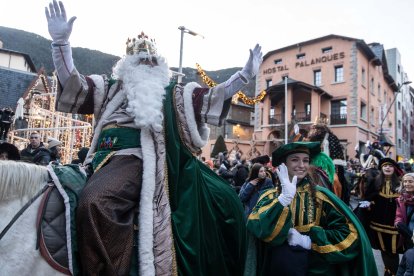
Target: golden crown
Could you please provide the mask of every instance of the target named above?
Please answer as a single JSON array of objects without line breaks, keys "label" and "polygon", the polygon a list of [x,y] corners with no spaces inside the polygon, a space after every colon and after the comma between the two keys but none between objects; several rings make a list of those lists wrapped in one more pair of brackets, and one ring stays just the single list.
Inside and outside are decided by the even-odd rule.
[{"label": "golden crown", "polygon": [[138,38],[131,38],[133,39],[128,38],[126,44],[127,45],[126,49],[126,53],[129,55],[133,55],[141,52],[145,52],[150,55],[156,55],[156,49],[155,40],[150,38],[143,32],[136,37]]}]

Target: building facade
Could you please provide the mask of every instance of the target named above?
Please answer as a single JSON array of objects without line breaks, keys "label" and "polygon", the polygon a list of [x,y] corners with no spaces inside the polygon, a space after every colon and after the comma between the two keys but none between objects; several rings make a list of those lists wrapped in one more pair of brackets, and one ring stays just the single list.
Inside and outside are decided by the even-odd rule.
[{"label": "building facade", "polygon": [[[354,157],[357,144],[362,150],[367,140],[373,141],[379,139],[381,131],[388,142],[395,144],[396,139],[395,126],[395,110],[391,108],[387,115],[388,107],[392,105],[397,85],[388,70],[387,60],[383,46],[377,43],[366,44],[364,40],[335,35],[329,35],[268,52],[264,57],[257,80],[257,94],[266,89],[267,95],[262,104],[256,106],[255,110],[254,135],[256,142],[263,142],[263,154],[270,154],[276,147],[285,142],[287,129],[285,121],[290,126],[295,122],[299,125],[301,133],[306,135],[314,121],[322,119],[338,137],[345,148],[345,153],[348,158]],[[390,156],[395,157],[395,152],[391,148]]]},{"label": "building facade", "polygon": [[386,54],[388,63],[388,67],[391,75],[396,82],[399,89],[396,95],[394,110],[395,108],[395,120],[396,146],[397,161],[402,161],[410,158],[411,154],[411,121],[413,110],[410,93],[410,87],[406,85],[409,81],[407,73],[404,70],[401,60],[401,55],[396,47],[392,49],[386,50]]}]

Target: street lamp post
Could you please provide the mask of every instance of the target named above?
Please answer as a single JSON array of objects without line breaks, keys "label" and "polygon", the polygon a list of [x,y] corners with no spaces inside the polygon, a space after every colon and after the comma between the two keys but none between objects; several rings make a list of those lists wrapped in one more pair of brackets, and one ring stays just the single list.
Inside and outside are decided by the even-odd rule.
[{"label": "street lamp post", "polygon": [[182,82],[182,78],[184,75],[182,72],[182,67],[183,49],[183,43],[184,33],[187,33],[194,36],[201,36],[204,40],[204,36],[197,33],[188,29],[183,26],[181,26],[177,28],[181,31],[180,50],[179,68],[178,71],[178,83],[180,83]]},{"label": "street lamp post", "polygon": [[[391,101],[390,105],[382,119],[380,126],[380,131],[379,136],[380,142],[384,142],[381,140],[384,139],[383,132],[383,124],[394,103],[397,97],[398,93],[402,92],[401,91],[401,88],[405,85],[412,83],[411,81],[406,81],[404,82],[398,86],[392,102]],[[382,143],[381,144],[382,146]]]}]

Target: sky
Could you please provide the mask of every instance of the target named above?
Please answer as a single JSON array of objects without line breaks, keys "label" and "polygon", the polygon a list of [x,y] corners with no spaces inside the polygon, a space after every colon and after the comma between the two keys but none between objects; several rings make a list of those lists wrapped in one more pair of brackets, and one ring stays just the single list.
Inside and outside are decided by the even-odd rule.
[{"label": "sky", "polygon": [[[125,43],[128,37],[135,37],[143,31],[156,40],[159,54],[167,58],[169,66],[178,68],[180,57],[180,44],[181,32],[178,27],[183,26],[203,36],[195,36],[185,33],[183,39],[183,67],[194,67],[198,62],[204,70],[216,70],[234,67],[243,67],[247,60],[250,50],[258,43],[262,46],[262,54],[291,45],[331,34],[361,39],[368,43],[377,42],[383,44],[385,49],[398,48],[402,58],[402,66],[410,79],[414,79],[414,40],[413,23],[410,19],[414,10],[414,0],[291,0],[287,1],[269,0],[211,0],[205,1],[191,0],[160,0],[142,1],[120,0],[115,1],[89,0],[66,0],[64,2],[68,16],[76,16],[70,41],[72,46],[93,49],[106,53],[121,56],[125,54]],[[24,0],[18,1],[0,0],[0,26],[18,29],[38,34],[49,39],[44,9],[51,1],[39,0]]]}]

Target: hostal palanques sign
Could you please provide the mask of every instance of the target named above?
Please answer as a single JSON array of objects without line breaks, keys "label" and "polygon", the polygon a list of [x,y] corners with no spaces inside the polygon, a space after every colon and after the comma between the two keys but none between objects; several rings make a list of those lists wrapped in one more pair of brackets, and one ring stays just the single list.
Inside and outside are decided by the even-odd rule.
[{"label": "hostal palanques sign", "polygon": [[[308,60],[302,60],[295,62],[295,66],[293,67],[297,68],[311,66],[332,61],[339,60],[345,58],[345,54],[344,52],[341,52],[337,53],[333,53],[329,55],[326,55]],[[278,65],[280,66],[275,66],[270,68],[264,69],[263,72],[264,75],[269,74],[275,73],[277,72],[288,71],[289,69],[288,65]]]}]

